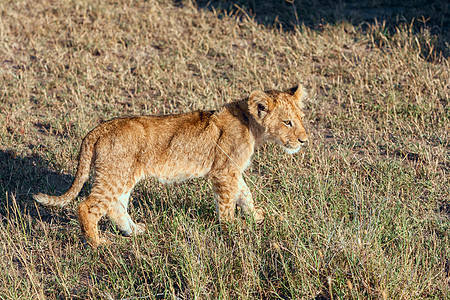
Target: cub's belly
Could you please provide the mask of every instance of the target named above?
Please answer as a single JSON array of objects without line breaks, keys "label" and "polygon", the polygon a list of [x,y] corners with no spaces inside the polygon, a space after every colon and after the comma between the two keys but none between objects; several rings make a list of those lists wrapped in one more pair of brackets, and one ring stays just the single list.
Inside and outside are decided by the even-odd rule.
[{"label": "cub's belly", "polygon": [[149,175],[158,179],[162,183],[171,183],[184,181],[195,178],[204,177],[211,169],[196,165],[188,165],[181,163],[179,164],[175,164],[163,165],[155,166]]}]

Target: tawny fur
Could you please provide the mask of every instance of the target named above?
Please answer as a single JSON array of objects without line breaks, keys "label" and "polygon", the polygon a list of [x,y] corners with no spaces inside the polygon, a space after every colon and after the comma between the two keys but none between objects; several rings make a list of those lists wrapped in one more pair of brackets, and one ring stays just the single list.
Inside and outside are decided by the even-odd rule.
[{"label": "tawny fur", "polygon": [[80,151],[77,171],[74,182],[68,191],[60,196],[51,196],[40,193],[33,196],[36,201],[46,205],[63,206],[75,198],[88,178],[90,169],[94,170],[94,182],[90,195],[78,206],[78,215],[82,230],[89,243],[96,248],[102,241],[98,233],[97,224],[102,216],[107,215],[121,230],[125,235],[144,232],[145,226],[133,222],[127,211],[131,191],[137,182],[146,176],[153,176],[164,182],[182,181],[193,178],[207,177],[212,181],[219,221],[231,222],[234,218],[236,205],[240,206],[244,212],[251,215],[258,224],[264,220],[263,211],[254,207],[252,196],[243,178],[243,172],[248,167],[255,148],[270,140],[278,143],[289,153],[295,153],[308,138],[302,122],[303,112],[301,111],[304,89],[300,86],[284,92],[276,91],[254,91],[247,99],[227,104],[218,110],[209,112],[199,111],[183,114],[163,116],[146,116],[119,118],[108,121],[94,128],[83,140]]}]

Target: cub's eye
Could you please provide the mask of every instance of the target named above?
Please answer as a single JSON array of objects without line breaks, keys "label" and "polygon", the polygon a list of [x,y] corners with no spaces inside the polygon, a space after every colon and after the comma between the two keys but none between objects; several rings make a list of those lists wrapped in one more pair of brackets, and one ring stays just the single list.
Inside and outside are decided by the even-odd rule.
[{"label": "cub's eye", "polygon": [[288,127],[292,127],[293,125],[291,120],[283,120],[283,123]]}]

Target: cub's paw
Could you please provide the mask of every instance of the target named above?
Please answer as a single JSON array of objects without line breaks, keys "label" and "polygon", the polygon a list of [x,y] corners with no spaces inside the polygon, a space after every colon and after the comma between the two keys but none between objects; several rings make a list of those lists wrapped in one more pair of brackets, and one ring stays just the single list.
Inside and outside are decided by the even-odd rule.
[{"label": "cub's paw", "polygon": [[112,244],[112,242],[108,239],[105,237],[100,237],[98,241],[97,247],[98,246],[107,246]]},{"label": "cub's paw", "polygon": [[255,210],[254,215],[254,219],[256,223],[257,224],[259,225],[263,223],[265,217],[265,213],[262,209],[258,208],[256,209]]},{"label": "cub's paw", "polygon": [[139,235],[144,234],[147,230],[146,225],[143,223],[137,223],[134,228],[134,232],[132,232],[136,235]]},{"label": "cub's paw", "polygon": [[108,239],[104,237],[99,237],[95,239],[92,239],[88,237],[84,237],[83,239],[83,243],[84,247],[90,247],[95,250],[99,248],[97,247],[107,246],[113,243]]}]

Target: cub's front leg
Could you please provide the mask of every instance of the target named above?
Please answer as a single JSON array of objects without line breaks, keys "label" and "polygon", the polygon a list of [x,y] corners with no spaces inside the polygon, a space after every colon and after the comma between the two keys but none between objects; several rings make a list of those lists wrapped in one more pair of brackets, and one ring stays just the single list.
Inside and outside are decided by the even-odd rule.
[{"label": "cub's front leg", "polygon": [[233,173],[221,174],[220,176],[216,176],[212,178],[213,189],[215,194],[216,206],[216,210],[219,216],[219,220],[222,224],[223,221],[228,222],[232,222],[234,219],[236,205],[239,205],[245,213],[253,217],[257,224],[261,224],[264,219],[264,212],[260,209],[255,209],[253,199],[249,189],[242,177],[240,172]]},{"label": "cub's front leg", "polygon": [[261,224],[264,220],[264,211],[261,209],[257,209],[255,208],[251,192],[243,179],[240,175],[238,183],[238,192],[236,196],[236,204],[248,215],[252,216],[254,220],[257,224]]},{"label": "cub's front leg", "polygon": [[231,172],[217,175],[211,178],[213,189],[215,196],[216,211],[217,211],[220,223],[227,222],[234,222],[234,217],[236,205],[236,196],[239,190],[239,178],[240,174]]}]

